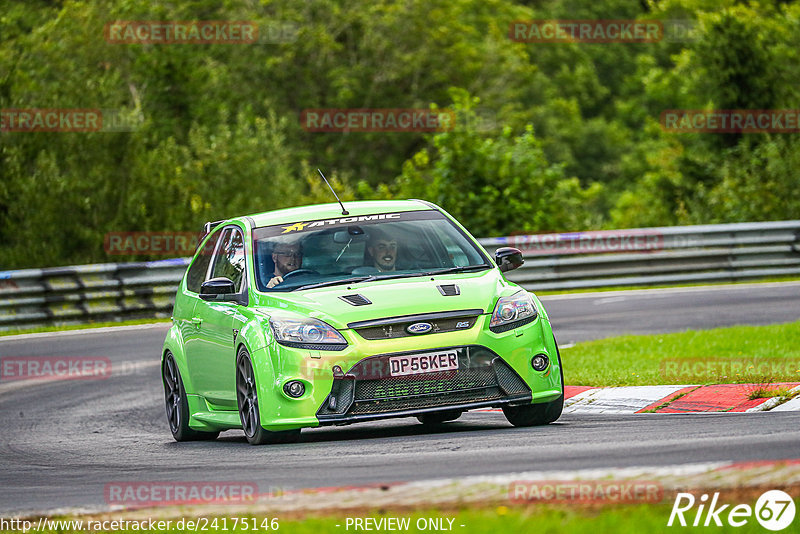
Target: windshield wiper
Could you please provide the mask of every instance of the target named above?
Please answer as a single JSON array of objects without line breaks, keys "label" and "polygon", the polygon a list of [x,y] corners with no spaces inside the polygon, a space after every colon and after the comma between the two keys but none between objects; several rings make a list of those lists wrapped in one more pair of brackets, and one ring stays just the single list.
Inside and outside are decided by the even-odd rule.
[{"label": "windshield wiper", "polygon": [[361,276],[329,281],[305,285],[303,285],[293,289],[294,290],[307,289],[330,286],[336,285],[369,281],[376,279],[374,275],[365,276]]},{"label": "windshield wiper", "polygon": [[479,265],[473,265],[447,268],[436,270],[411,273],[391,274],[381,276],[377,275],[367,275],[304,285],[292,289],[292,291],[353,283],[368,282],[372,281],[436,275],[484,270],[492,267],[487,264],[481,264]]},{"label": "windshield wiper", "polygon": [[428,276],[446,274],[455,273],[476,271],[485,270],[492,267],[488,264],[482,264],[478,265],[474,265],[454,267],[435,270],[425,272],[420,274],[424,276]]}]

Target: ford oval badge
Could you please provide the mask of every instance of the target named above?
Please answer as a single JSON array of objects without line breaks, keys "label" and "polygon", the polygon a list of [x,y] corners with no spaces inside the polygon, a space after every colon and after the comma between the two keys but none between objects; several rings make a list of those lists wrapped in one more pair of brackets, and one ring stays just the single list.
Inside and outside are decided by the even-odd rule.
[{"label": "ford oval badge", "polygon": [[406,328],[406,332],[413,335],[422,334],[426,333],[432,330],[433,326],[429,323],[425,322],[415,323],[410,325]]}]

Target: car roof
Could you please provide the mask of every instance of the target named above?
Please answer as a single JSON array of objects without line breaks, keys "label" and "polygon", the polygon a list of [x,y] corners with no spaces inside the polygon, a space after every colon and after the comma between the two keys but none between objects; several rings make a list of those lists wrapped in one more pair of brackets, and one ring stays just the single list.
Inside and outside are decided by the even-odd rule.
[{"label": "car roof", "polygon": [[[289,223],[338,218],[344,217],[341,206],[337,203],[320,204],[282,209],[248,216],[238,217],[231,219],[244,222],[248,219],[252,220],[256,227],[268,226]],[[434,209],[439,209],[433,204],[419,200],[383,200],[381,201],[345,201],[344,205],[349,214],[345,217],[406,211],[416,211]]]}]

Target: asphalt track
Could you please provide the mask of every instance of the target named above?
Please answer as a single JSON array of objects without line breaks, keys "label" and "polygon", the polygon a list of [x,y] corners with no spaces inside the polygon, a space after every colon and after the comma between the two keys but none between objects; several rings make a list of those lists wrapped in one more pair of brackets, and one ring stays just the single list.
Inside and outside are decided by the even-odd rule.
[{"label": "asphalt track", "polygon": [[[513,429],[499,413],[471,413],[452,423],[428,430],[411,418],[306,431],[299,444],[253,447],[247,445],[240,430],[223,433],[215,443],[174,443],[166,425],[157,359],[167,325],[161,325],[0,338],[0,356],[89,356],[110,358],[115,371],[106,380],[0,382],[0,515],[64,508],[103,509],[105,484],[136,481],[228,481],[255,482],[262,491],[376,483],[543,470],[676,465],[695,462],[769,460],[800,457],[800,413],[661,415],[604,415],[568,414],[549,427]],[[768,324],[800,320],[800,282],[543,297],[561,344],[625,333],[652,333],[740,324]]]}]

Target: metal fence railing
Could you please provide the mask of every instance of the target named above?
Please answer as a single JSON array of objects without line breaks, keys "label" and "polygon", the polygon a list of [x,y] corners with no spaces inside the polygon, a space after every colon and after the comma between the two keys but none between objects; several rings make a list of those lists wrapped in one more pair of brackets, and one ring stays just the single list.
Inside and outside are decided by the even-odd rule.
[{"label": "metal fence railing", "polygon": [[523,250],[525,265],[509,273],[508,278],[531,290],[560,290],[601,287],[655,285],[676,283],[721,282],[779,276],[800,275],[800,221],[771,222],[669,227],[492,238],[478,240],[491,253],[501,246],[514,246]]},{"label": "metal fence railing", "polygon": [[178,283],[182,277],[189,260],[184,258],[170,260],[138,263],[100,264],[42,269],[34,269],[0,272],[0,330],[4,330],[49,325],[79,324],[94,321],[145,318],[166,318],[170,316]]},{"label": "metal fence railing", "polygon": [[[606,231],[512,236],[480,239],[481,243],[491,255],[500,246],[513,246],[522,250],[526,263],[520,268],[508,273],[508,278],[531,290],[561,290],[602,287],[645,286],[679,283],[735,281],[777,276],[800,275],[800,220],[790,221],[633,229]],[[188,258],[135,263],[103,264],[0,272],[0,330],[49,325],[78,324],[92,321],[170,317],[177,285],[188,263]]]}]

